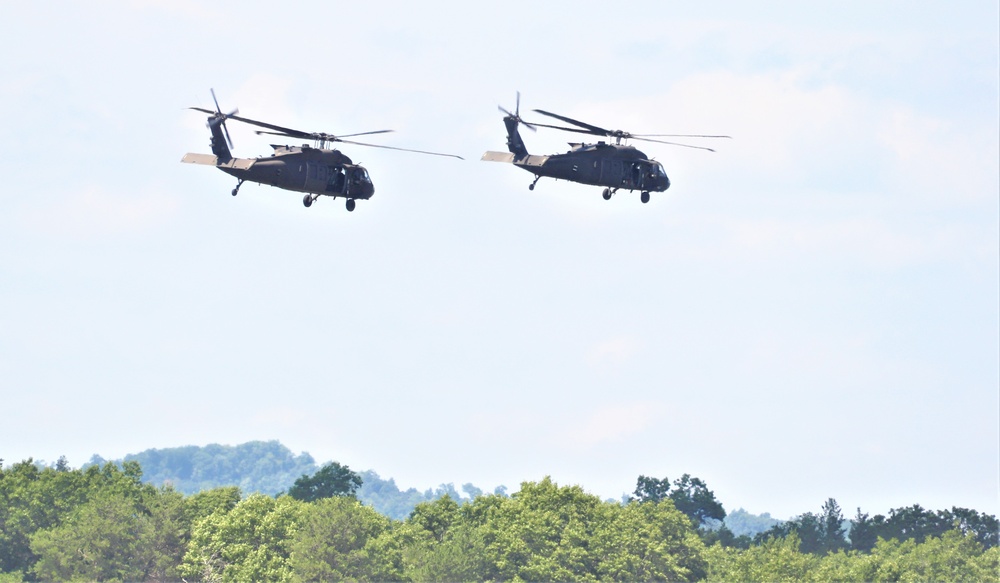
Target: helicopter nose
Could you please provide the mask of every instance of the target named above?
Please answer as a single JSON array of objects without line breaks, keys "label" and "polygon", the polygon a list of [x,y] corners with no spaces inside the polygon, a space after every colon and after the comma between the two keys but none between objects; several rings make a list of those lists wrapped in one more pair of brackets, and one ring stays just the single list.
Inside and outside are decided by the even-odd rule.
[{"label": "helicopter nose", "polygon": [[670,182],[669,178],[665,175],[663,177],[663,181],[664,185],[663,190],[667,190],[670,186]]}]

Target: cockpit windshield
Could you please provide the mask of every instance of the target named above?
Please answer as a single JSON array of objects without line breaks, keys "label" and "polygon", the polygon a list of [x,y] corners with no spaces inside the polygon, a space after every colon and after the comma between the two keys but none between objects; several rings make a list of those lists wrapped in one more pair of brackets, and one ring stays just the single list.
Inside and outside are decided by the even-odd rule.
[{"label": "cockpit windshield", "polygon": [[372,183],[366,169],[362,167],[355,167],[353,174],[353,178],[354,182],[359,183]]},{"label": "cockpit windshield", "polygon": [[659,162],[653,162],[653,172],[655,176],[660,177],[666,177],[666,174],[662,166]]}]

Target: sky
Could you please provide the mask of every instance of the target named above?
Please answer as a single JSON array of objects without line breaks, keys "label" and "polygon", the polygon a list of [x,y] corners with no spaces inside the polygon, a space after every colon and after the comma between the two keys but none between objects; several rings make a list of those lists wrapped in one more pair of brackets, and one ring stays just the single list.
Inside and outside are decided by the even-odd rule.
[{"label": "sky", "polygon": [[[916,504],[934,510],[957,506],[1000,515],[1000,137],[997,2],[630,2],[233,2],[109,0],[97,3],[6,3],[0,10],[0,265],[0,456],[6,464],[30,458],[81,465],[97,454],[109,460],[148,449],[275,439],[297,452],[392,478],[402,488],[471,483],[487,491],[545,478],[615,500],[633,490],[638,476],[702,478],[725,507],[789,519],[835,498],[848,517]],[[209,153],[205,116],[187,107],[212,107],[211,87],[224,110],[295,129],[341,134],[392,129],[368,142],[457,154],[464,160],[353,146],[342,149],[372,175],[376,195],[348,214],[342,200],[321,199],[307,210],[298,194],[247,182],[234,199],[235,179],[212,168],[179,163],[185,152]],[[600,188],[544,178],[529,192],[530,173],[479,159],[486,150],[506,150],[499,105],[511,110],[518,91],[525,120],[537,108],[631,133],[727,134],[710,152],[639,142],[634,144],[664,165],[672,186],[645,205],[625,191],[605,202]],[[280,141],[230,121],[235,156],[267,156]],[[531,153],[558,154],[582,136],[543,129],[522,134]]]}]

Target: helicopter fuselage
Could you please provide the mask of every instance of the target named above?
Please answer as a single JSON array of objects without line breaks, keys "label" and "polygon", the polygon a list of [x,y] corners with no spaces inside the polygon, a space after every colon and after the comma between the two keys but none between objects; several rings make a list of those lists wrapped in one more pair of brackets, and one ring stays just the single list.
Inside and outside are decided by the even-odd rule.
[{"label": "helicopter fuselage", "polygon": [[567,153],[545,156],[536,156],[530,155],[521,159],[515,157],[512,161],[513,165],[539,176],[562,179],[584,184],[609,187],[617,189],[662,192],[669,188],[670,182],[660,162],[648,159],[644,153],[631,146],[608,144],[604,142],[593,144],[570,144],[573,148]]},{"label": "helicopter fuselage", "polygon": [[181,161],[191,163],[211,165],[241,181],[248,181],[299,192],[352,199],[370,199],[374,193],[374,186],[365,168],[352,163],[351,159],[338,150],[315,148],[305,144],[301,147],[272,145],[274,152],[271,156],[255,158],[231,158],[226,161],[219,160],[217,156],[194,154],[187,154]]}]

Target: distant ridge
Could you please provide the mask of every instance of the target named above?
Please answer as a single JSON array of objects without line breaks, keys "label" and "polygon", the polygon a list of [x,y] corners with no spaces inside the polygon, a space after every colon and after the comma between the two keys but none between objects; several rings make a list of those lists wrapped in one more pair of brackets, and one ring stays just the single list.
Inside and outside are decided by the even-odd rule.
[{"label": "distant ridge", "polygon": [[[300,476],[314,474],[320,467],[309,453],[295,454],[277,440],[266,441],[252,441],[237,445],[208,444],[204,446],[193,445],[159,449],[155,448],[127,455],[122,460],[107,460],[95,454],[85,466],[98,465],[111,461],[119,464],[124,461],[138,461],[143,469],[143,481],[157,486],[170,485],[176,490],[186,495],[224,486],[238,486],[244,495],[257,492],[272,496],[287,491]],[[443,484],[438,487],[421,492],[414,488],[400,491],[393,478],[383,479],[373,470],[360,471],[352,468],[364,481],[357,493],[358,499],[384,515],[397,520],[405,519],[418,503],[435,500],[447,494],[457,501],[469,500],[483,492],[471,484],[463,484],[461,493],[451,484]],[[498,493],[507,490],[502,486],[496,489]]]},{"label": "distant ridge", "polygon": [[[318,468],[313,457],[307,453],[295,455],[277,440],[265,441],[252,441],[233,446],[216,444],[201,446],[192,445],[179,447],[147,450],[139,453],[126,455],[122,461],[138,461],[143,468],[143,481],[157,485],[171,485],[177,491],[189,495],[205,490],[225,486],[238,486],[245,495],[258,492],[273,496],[286,490],[302,475],[315,473]],[[95,455],[87,465],[104,462],[103,458]]]}]

